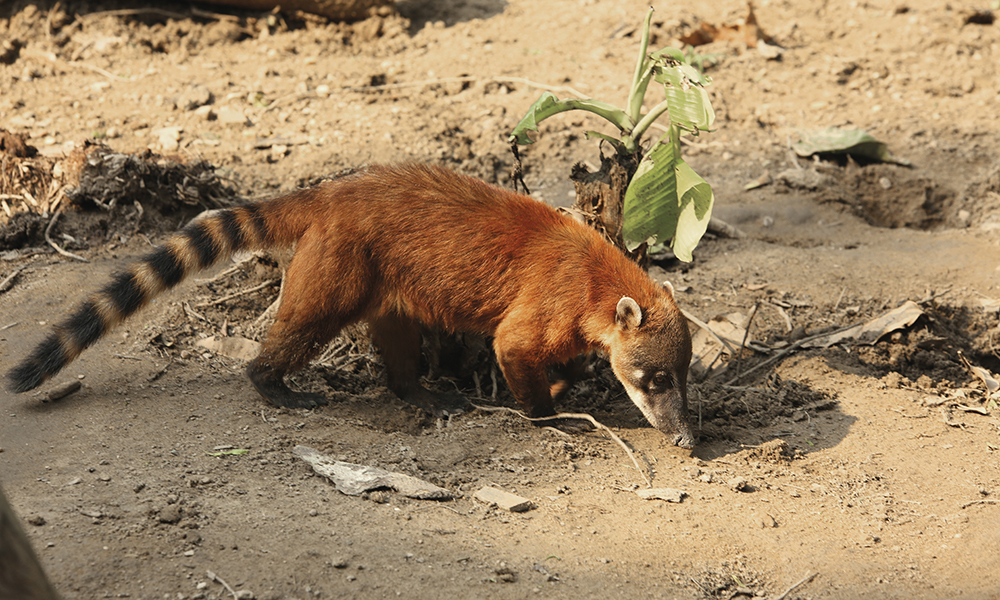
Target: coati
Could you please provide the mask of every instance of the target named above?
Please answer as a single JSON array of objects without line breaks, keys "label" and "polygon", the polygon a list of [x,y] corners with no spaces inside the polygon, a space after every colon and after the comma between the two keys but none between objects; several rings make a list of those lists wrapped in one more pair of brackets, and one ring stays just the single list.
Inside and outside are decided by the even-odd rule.
[{"label": "coati", "polygon": [[669,286],[661,286],[592,229],[538,201],[438,167],[414,165],[374,166],[275,199],[223,210],[194,221],[87,299],[8,375],[12,391],[33,390],[155,296],[189,275],[239,251],[296,246],[286,272],[281,305],[259,353],[245,371],[258,392],[274,405],[297,408],[326,404],[324,395],[291,391],[283,376],[305,367],[346,324],[365,320],[385,363],[389,388],[404,400],[438,414],[454,410],[455,397],[429,391],[418,382],[420,325],[490,335],[500,367],[521,408],[532,418],[555,415],[553,394],[566,390],[566,382],[549,383],[546,368],[565,363],[587,350],[603,348],[625,390],[652,425],[669,436],[672,443],[689,448],[695,443],[686,416],[686,381],[691,352],[689,332]]}]

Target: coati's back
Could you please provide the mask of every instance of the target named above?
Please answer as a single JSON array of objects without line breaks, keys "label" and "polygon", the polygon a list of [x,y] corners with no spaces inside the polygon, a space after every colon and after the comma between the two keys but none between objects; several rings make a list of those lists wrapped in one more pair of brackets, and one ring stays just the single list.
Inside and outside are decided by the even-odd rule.
[{"label": "coati's back", "polygon": [[[345,181],[345,193],[337,194],[335,202],[351,204],[349,210],[336,210],[338,222],[330,231],[364,247],[378,266],[386,305],[406,308],[417,320],[449,330],[490,332],[517,301],[530,302],[542,307],[556,300],[555,290],[578,290],[575,299],[585,303],[588,289],[596,274],[606,274],[630,292],[649,297],[655,293],[646,274],[591,228],[532,198],[436,167],[409,165],[405,167],[370,167],[371,179]],[[562,309],[568,314],[576,314],[578,309]],[[550,298],[539,297],[549,291]]]}]

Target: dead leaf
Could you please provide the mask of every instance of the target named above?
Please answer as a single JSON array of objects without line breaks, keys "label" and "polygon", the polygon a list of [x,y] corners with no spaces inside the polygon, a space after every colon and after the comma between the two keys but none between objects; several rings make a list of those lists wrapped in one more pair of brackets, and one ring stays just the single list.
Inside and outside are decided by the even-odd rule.
[{"label": "dead leaf", "polygon": [[[711,334],[703,328],[699,328],[692,337],[693,359],[691,369],[696,373],[704,373],[716,362],[722,353],[731,354],[742,346],[746,330],[743,326],[747,322],[747,317],[741,313],[732,313],[728,315],[714,317],[705,324],[711,331]],[[720,344],[716,336],[724,342],[725,346]],[[747,335],[747,344],[752,340]]]},{"label": "dead leaf", "polygon": [[293,449],[294,454],[310,464],[317,473],[331,480],[339,492],[356,497],[364,492],[381,488],[391,488],[403,495],[411,498],[429,500],[449,500],[454,497],[452,492],[411,476],[391,472],[378,468],[337,461],[309,447],[298,445]]},{"label": "dead leaf", "polygon": [[858,325],[842,331],[818,338],[803,344],[803,347],[814,348],[827,348],[835,344],[847,341],[853,341],[861,344],[872,345],[885,335],[891,332],[911,326],[918,318],[924,314],[923,310],[913,301],[907,301],[901,306],[889,311],[866,323]]},{"label": "dead leaf", "polygon": [[205,348],[211,352],[221,354],[230,358],[243,361],[249,361],[255,358],[260,352],[260,343],[241,337],[221,337],[212,336],[199,340],[195,344],[196,346]]},{"label": "dead leaf", "polygon": [[801,157],[808,157],[816,154],[835,155],[844,155],[876,161],[897,164],[904,166],[910,166],[910,161],[894,156],[885,143],[877,140],[865,131],[860,129],[844,129],[832,127],[821,130],[797,130],[802,141],[795,143],[793,147],[796,154]]},{"label": "dead leaf", "polygon": [[749,48],[756,48],[759,40],[767,44],[774,45],[773,38],[762,31],[757,22],[752,3],[748,3],[748,13],[743,23],[715,25],[705,22],[701,22],[698,28],[678,38],[684,43],[693,46],[703,45],[716,41],[732,40],[743,41]]}]

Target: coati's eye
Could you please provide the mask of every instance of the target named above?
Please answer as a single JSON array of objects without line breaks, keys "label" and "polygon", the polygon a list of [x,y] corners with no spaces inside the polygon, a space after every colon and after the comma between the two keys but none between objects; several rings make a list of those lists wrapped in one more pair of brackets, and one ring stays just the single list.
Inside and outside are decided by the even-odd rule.
[{"label": "coati's eye", "polygon": [[653,376],[651,382],[652,388],[662,389],[669,388],[673,387],[671,378],[667,374],[663,373],[658,373]]}]

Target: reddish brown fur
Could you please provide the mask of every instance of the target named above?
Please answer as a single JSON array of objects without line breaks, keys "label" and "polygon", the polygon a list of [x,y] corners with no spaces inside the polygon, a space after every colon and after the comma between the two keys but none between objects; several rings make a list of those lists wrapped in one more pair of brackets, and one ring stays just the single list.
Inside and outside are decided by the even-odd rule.
[{"label": "reddish brown fur", "polygon": [[[394,167],[378,166],[255,206],[267,226],[263,238],[248,209],[234,209],[207,217],[202,228],[216,243],[212,260],[238,249],[280,246],[296,240],[295,253],[286,273],[281,307],[259,355],[247,369],[259,392],[277,405],[306,406],[326,402],[321,396],[292,393],[282,381],[285,374],[303,368],[347,323],[366,320],[385,359],[390,387],[404,399],[432,410],[445,410],[441,398],[418,385],[419,325],[492,335],[498,360],[514,395],[532,417],[555,413],[545,369],[600,346],[614,357],[633,357],[625,369],[670,372],[681,389],[672,397],[683,414],[683,387],[690,351],[687,330],[671,295],[593,230],[535,200],[440,168],[413,165]],[[198,257],[190,238],[179,235],[168,242],[190,273]],[[623,297],[633,298],[642,313],[633,327],[624,326],[619,313]],[[224,216],[236,221],[244,243],[226,242]],[[649,346],[678,348],[664,353],[635,351]],[[160,290],[145,283],[143,302]],[[651,355],[664,364],[645,364]],[[679,425],[689,439],[682,413]]]}]

